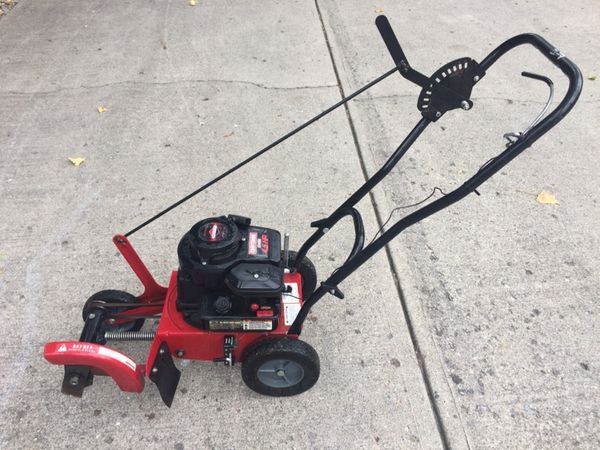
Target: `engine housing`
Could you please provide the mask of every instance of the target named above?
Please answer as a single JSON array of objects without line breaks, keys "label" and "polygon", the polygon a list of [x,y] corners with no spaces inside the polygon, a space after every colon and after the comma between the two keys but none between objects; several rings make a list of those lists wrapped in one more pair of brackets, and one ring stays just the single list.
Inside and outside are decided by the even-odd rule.
[{"label": "engine housing", "polygon": [[205,219],[195,224],[182,238],[178,247],[179,267],[177,281],[178,285],[177,308],[183,315],[185,321],[199,328],[218,331],[270,331],[276,328],[280,313],[280,298],[285,288],[281,263],[281,234],[276,230],[251,225],[251,218],[229,215]]}]

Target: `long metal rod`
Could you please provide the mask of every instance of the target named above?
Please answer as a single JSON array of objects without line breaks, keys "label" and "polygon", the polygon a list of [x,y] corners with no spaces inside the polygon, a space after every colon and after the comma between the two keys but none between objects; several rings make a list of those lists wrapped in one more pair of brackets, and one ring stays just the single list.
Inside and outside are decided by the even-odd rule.
[{"label": "long metal rod", "polygon": [[399,70],[396,66],[385,73],[333,105],[265,147],[254,154],[223,173],[171,205],[146,221],[124,234],[127,237],[156,220],[162,216],[211,186],[239,169],[260,156],[269,150],[283,142],[305,128],[354,98]]}]

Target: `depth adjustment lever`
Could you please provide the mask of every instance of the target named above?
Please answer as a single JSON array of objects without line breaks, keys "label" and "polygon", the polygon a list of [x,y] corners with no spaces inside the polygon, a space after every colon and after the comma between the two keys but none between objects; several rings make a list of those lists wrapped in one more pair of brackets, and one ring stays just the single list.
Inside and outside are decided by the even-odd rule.
[{"label": "depth adjustment lever", "polygon": [[485,75],[485,71],[481,69],[478,63],[469,57],[460,58],[444,65],[440,68],[429,78],[411,67],[400,45],[388,20],[385,16],[377,16],[376,24],[383,39],[401,75],[408,80],[422,88],[418,101],[417,106],[423,117],[435,122],[447,111],[460,108],[464,110],[470,110],[473,104],[470,98],[473,86]]},{"label": "depth adjustment lever", "polygon": [[224,357],[220,358],[214,359],[214,362],[223,362],[225,366],[233,366],[235,363],[233,356],[233,352],[235,345],[235,340],[234,336],[230,335],[226,335],[224,338],[224,342],[223,347]]}]

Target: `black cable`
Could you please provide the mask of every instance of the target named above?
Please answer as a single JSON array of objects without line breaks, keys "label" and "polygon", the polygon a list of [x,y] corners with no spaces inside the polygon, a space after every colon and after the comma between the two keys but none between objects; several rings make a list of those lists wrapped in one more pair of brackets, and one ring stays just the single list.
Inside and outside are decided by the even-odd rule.
[{"label": "black cable", "polygon": [[[397,207],[392,210],[388,218],[383,224],[369,243],[369,246],[375,240],[390,220],[395,212],[400,209],[405,209],[417,206],[427,201],[438,191],[444,196],[449,195],[440,188],[436,186],[428,196],[422,200],[416,203],[410,205],[402,206]],[[478,170],[477,173],[481,172],[481,171],[499,156],[495,156],[486,161]],[[475,191],[478,196],[480,192]]]},{"label": "black cable", "polygon": [[400,206],[393,209],[387,219],[382,225],[369,243],[370,246],[389,222],[395,212],[401,209],[405,209],[413,207],[420,205],[428,200],[435,195],[436,191],[439,191],[443,196],[448,195],[442,189],[436,186],[428,196],[420,201],[416,203],[410,205]]},{"label": "black cable", "polygon": [[[400,206],[393,209],[387,219],[382,225],[369,243],[368,246],[372,244],[391,219],[393,215],[396,211],[401,209],[405,209],[417,206],[427,201],[434,195],[437,190],[443,195],[448,195],[442,189],[436,186],[428,196],[420,201],[416,203],[410,205]],[[330,276],[333,276],[342,266],[335,268]]]},{"label": "black cable", "polygon": [[287,295],[291,297],[299,300],[303,300],[303,299],[290,293],[291,291],[289,292],[285,291],[284,290],[283,295]]},{"label": "black cable", "polygon": [[221,174],[191,193],[187,195],[123,235],[127,237],[159,218],[163,215],[185,202],[214,184],[237,170],[297,133],[309,125],[315,122],[376,84],[398,71],[398,67],[395,67],[338,102],[286,134],[236,165]]},{"label": "black cable", "polygon": [[477,173],[481,172],[485,167],[486,167],[498,157],[498,155],[491,158],[487,161],[478,169]]}]

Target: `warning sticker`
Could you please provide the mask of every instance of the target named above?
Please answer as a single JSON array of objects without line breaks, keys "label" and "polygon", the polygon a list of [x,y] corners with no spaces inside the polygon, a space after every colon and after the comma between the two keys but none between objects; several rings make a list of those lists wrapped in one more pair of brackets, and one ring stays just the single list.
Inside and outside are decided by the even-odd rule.
[{"label": "warning sticker", "polygon": [[282,298],[284,317],[284,322],[285,326],[291,326],[298,314],[301,308],[301,302],[299,298],[298,283],[285,283],[288,291],[291,287],[291,292],[287,292],[283,293]]},{"label": "warning sticker", "polygon": [[296,318],[301,308],[301,306],[298,302],[298,304],[284,304],[284,318],[285,318],[284,322],[286,326],[291,326]]},{"label": "warning sticker", "polygon": [[72,351],[85,352],[96,353],[96,346],[88,343],[88,344],[81,342],[83,343],[75,343],[70,346],[70,348],[66,348],[66,344],[64,350],[62,350],[62,345],[59,349],[59,351]]},{"label": "warning sticker", "polygon": [[243,320],[243,331],[271,331],[273,324],[271,320],[266,321],[248,320]]}]

